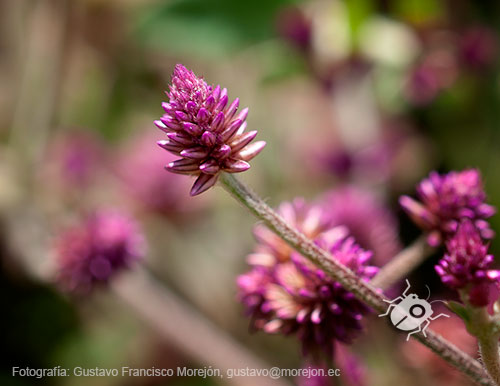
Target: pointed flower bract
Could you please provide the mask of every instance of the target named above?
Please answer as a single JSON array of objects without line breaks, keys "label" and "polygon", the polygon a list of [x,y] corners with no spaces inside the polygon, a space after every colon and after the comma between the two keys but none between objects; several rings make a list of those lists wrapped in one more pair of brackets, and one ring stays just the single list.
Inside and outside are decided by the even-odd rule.
[{"label": "pointed flower bract", "polygon": [[400,197],[400,204],[417,225],[429,232],[428,240],[430,245],[436,246],[449,237],[453,236],[458,229],[458,225],[462,220],[469,219],[480,232],[482,237],[488,239],[493,237],[494,233],[485,219],[491,217],[496,211],[494,207],[485,203],[486,197],[479,171],[475,169],[469,169],[459,172],[453,171],[447,174],[441,175],[436,172],[432,172],[429,177],[421,181],[417,187],[417,195],[421,203],[407,196]]},{"label": "pointed flower bract", "polygon": [[440,275],[442,282],[449,287],[453,289],[462,289],[468,286],[469,300],[474,306],[485,306],[489,304],[490,300],[490,295],[500,283],[500,270],[490,269],[494,259],[493,255],[488,254],[488,246],[481,238],[479,230],[468,219],[459,225],[458,230],[455,236],[446,242],[447,252],[435,267],[436,272]]},{"label": "pointed flower bract", "polygon": [[162,104],[165,114],[154,123],[167,134],[168,139],[157,142],[159,146],[181,158],[168,164],[165,169],[175,173],[198,176],[189,194],[195,196],[214,186],[221,171],[232,173],[242,172],[250,168],[249,161],[257,155],[267,144],[263,141],[251,143],[257,135],[257,131],[245,132],[248,107],[237,113],[239,102],[238,98],[229,104],[227,89],[222,89],[219,85],[212,87],[181,64],[177,64],[172,77],[172,83],[168,93],[169,101]]}]

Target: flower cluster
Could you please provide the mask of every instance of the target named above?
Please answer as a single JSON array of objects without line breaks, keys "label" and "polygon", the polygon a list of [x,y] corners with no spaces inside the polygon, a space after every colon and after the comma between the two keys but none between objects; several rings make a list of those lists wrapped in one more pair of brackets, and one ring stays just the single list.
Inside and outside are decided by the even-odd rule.
[{"label": "flower cluster", "polygon": [[239,100],[238,98],[228,105],[227,89],[223,89],[218,85],[214,87],[209,85],[202,79],[197,77],[193,72],[178,64],[175,68],[172,78],[172,84],[168,93],[169,101],[162,104],[165,114],[154,123],[167,134],[168,140],[159,141],[158,145],[175,155],[183,157],[168,164],[165,168],[171,172],[198,176],[190,192],[192,196],[200,194],[214,185],[221,171],[232,173],[242,172],[250,168],[248,161],[255,157],[264,147],[266,143],[261,141],[250,144],[257,135],[257,131],[245,132],[248,109],[243,109],[238,115]]},{"label": "flower cluster", "polygon": [[445,285],[453,289],[466,291],[470,303],[474,306],[480,307],[489,305],[494,297],[498,297],[497,289],[500,284],[500,271],[491,269],[494,257],[488,253],[488,246],[483,240],[492,238],[494,234],[486,220],[496,212],[494,207],[485,203],[486,195],[483,188],[479,172],[475,169],[470,169],[459,172],[453,172],[443,175],[433,172],[417,186],[418,195],[422,202],[418,202],[407,196],[401,197],[400,202],[404,209],[416,223],[429,232],[428,241],[430,245],[437,246],[444,242],[448,251],[435,267],[436,271]]},{"label": "flower cluster", "polygon": [[493,237],[494,233],[485,219],[491,217],[496,211],[494,207],[485,203],[486,195],[484,191],[479,171],[475,169],[470,169],[459,172],[454,171],[444,175],[433,172],[417,186],[417,195],[421,203],[407,196],[402,196],[399,201],[402,207],[415,222],[429,233],[428,241],[430,245],[436,246],[455,233],[461,220],[468,219],[478,228],[482,237],[488,239]]},{"label": "flower cluster", "polygon": [[349,232],[363,248],[373,251],[373,261],[378,265],[382,265],[392,258],[400,251],[401,247],[398,236],[398,230],[397,221],[392,212],[371,192],[350,185],[325,193],[322,203],[331,225],[341,225],[346,226]]},{"label": "flower cluster", "polygon": [[144,249],[144,240],[135,223],[128,217],[114,210],[101,210],[92,214],[80,224],[62,232],[57,239],[55,248],[59,272],[58,277],[60,283],[66,290],[84,293],[90,291],[97,283],[106,283],[116,272],[129,267],[133,263],[143,257]]},{"label": "flower cluster", "polygon": [[[252,269],[238,278],[239,298],[246,307],[247,314],[251,317],[251,325],[254,330],[262,330],[268,333],[295,334],[301,341],[304,354],[318,355],[321,351],[331,358],[334,354],[335,342],[350,343],[361,329],[361,321],[368,308],[349,292],[302,256],[288,248],[281,240],[269,237],[271,233],[260,226],[255,230],[259,243],[254,254],[249,255],[248,261]],[[376,274],[377,268],[367,264],[372,255],[357,245],[352,237],[347,237],[347,228],[327,226],[323,219],[321,207],[306,205],[301,199],[294,202],[282,204],[278,212],[291,224],[305,233],[363,279],[368,280]]]},{"label": "flower cluster", "polygon": [[424,46],[423,51],[417,60],[409,69],[405,90],[405,95],[409,102],[418,105],[426,105],[430,103],[444,91],[452,88],[463,75],[483,72],[495,64],[498,54],[498,42],[495,32],[491,29],[484,26],[470,26],[461,30],[449,30],[445,35],[437,36],[444,33],[442,29],[430,31],[422,42]]},{"label": "flower cluster", "polygon": [[500,271],[496,270],[490,269],[494,259],[493,255],[488,254],[488,245],[484,243],[478,230],[470,221],[466,220],[459,225],[457,233],[450,239],[446,242],[447,252],[435,267],[436,271],[440,276],[443,283],[453,289],[462,289],[468,287],[469,300],[472,305],[480,307],[485,306],[489,304],[490,293],[493,289],[491,284],[500,283]]}]

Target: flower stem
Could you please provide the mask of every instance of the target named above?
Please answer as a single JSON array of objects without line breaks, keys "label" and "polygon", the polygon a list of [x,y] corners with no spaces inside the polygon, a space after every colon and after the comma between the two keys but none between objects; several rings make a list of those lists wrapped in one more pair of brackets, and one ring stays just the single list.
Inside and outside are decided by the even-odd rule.
[{"label": "flower stem", "polygon": [[426,235],[422,235],[409,246],[403,250],[394,257],[385,265],[381,268],[375,277],[371,280],[371,284],[375,287],[385,289],[389,288],[398,281],[406,276],[410,272],[419,265],[436,249],[428,245]]},{"label": "flower stem", "polygon": [[[130,273],[125,273],[111,282],[111,288],[114,294],[127,304],[135,313],[152,327],[169,344],[198,363],[218,369],[224,374],[233,369],[244,368],[266,369],[270,367],[254,355],[225,332],[215,325],[156,280],[145,270],[139,269]],[[268,386],[287,386],[291,384],[285,379],[274,380],[263,376],[256,379],[249,377],[234,377],[227,380],[231,386],[252,386],[256,383]]]},{"label": "flower stem", "polygon": [[[378,312],[385,312],[387,305],[384,301],[386,297],[371,284],[358,278],[351,270],[332,257],[330,253],[322,249],[300,232],[292,227],[277,213],[267,205],[264,201],[245,185],[232,175],[223,173],[220,180],[226,190],[241,203],[245,206],[271,230],[292,247],[355,295],[359,299]],[[414,337],[463,373],[467,375],[479,385],[493,386],[494,384],[478,362],[436,333],[428,329],[425,336],[421,333],[411,335]]]},{"label": "flower stem", "polygon": [[495,383],[496,385],[500,385],[500,363],[499,352],[498,335],[489,337],[482,338],[478,338],[478,342],[480,354],[485,368]]},{"label": "flower stem", "polygon": [[497,327],[495,318],[490,316],[486,307],[473,307],[468,300],[468,296],[466,290],[459,291],[462,301],[465,305],[469,316],[466,325],[469,332],[477,338],[480,354],[484,367],[496,385],[500,386],[500,360],[499,343],[500,333]]}]

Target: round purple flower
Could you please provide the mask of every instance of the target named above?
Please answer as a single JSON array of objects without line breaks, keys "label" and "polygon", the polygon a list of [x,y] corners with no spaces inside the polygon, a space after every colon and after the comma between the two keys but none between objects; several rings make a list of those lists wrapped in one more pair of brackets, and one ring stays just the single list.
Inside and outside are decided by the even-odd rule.
[{"label": "round purple flower", "polygon": [[461,219],[470,219],[478,229],[482,237],[488,239],[493,237],[494,233],[485,219],[491,217],[496,211],[494,207],[485,203],[486,196],[478,169],[468,169],[460,172],[453,171],[447,174],[441,175],[436,172],[430,173],[429,177],[420,182],[417,188],[417,195],[421,203],[407,196],[402,196],[399,203],[412,219],[422,228],[430,232],[428,239],[430,245],[435,246],[439,245],[442,241],[456,232]]},{"label": "round purple flower", "polygon": [[[301,255],[266,237],[261,239],[255,253],[251,254],[248,259],[253,268],[248,273],[239,277],[239,297],[246,307],[251,319],[252,328],[270,333],[295,334],[301,342],[304,354],[318,355],[321,351],[331,358],[334,353],[335,342],[350,343],[361,329],[361,321],[368,308],[337,282],[330,278]],[[375,275],[377,268],[367,264],[371,257],[371,252],[364,251],[351,237],[346,237],[346,229],[342,227],[323,226],[321,220],[321,212],[319,207],[308,207],[301,200],[291,204],[282,204],[279,212],[299,228],[309,230],[309,235],[314,234],[315,241],[366,281]]]},{"label": "round purple flower", "polygon": [[172,84],[168,93],[169,101],[162,104],[165,114],[154,123],[162,130],[167,133],[168,140],[159,141],[158,145],[175,155],[183,157],[168,164],[165,168],[171,172],[198,176],[190,192],[192,196],[200,194],[214,185],[221,171],[232,173],[242,172],[250,168],[248,161],[255,157],[264,147],[266,143],[261,141],[250,144],[257,135],[257,131],[245,132],[248,109],[243,109],[238,115],[239,100],[238,98],[228,105],[227,90],[219,86],[213,87],[180,64],[177,64],[172,77]]},{"label": "round purple flower", "polygon": [[378,265],[382,265],[396,255],[401,249],[401,245],[398,237],[398,229],[397,220],[393,214],[373,193],[351,186],[346,186],[327,193],[323,199],[323,205],[325,216],[329,217],[332,225],[342,225],[346,227],[350,233],[363,248],[373,251],[373,259]]},{"label": "round purple flower", "polygon": [[442,282],[449,287],[453,289],[462,289],[467,287],[471,304],[478,306],[487,306],[490,302],[490,292],[494,289],[491,285],[500,283],[500,271],[496,270],[490,269],[494,259],[493,255],[488,254],[488,245],[483,242],[479,231],[470,220],[466,220],[459,225],[455,235],[446,242],[447,252],[435,267],[436,272],[440,275]]},{"label": "round purple flower", "polygon": [[116,272],[129,267],[136,261],[142,259],[144,252],[145,242],[135,222],[126,216],[114,210],[100,210],[87,217],[79,224],[62,232],[57,238],[55,247],[58,267],[58,279],[60,283],[66,290],[84,293],[90,291],[97,283],[106,283]]}]

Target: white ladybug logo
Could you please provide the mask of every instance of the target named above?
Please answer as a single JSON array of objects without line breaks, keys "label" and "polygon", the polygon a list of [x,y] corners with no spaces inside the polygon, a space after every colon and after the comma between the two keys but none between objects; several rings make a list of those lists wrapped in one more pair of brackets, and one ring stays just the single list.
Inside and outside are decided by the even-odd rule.
[{"label": "white ladybug logo", "polygon": [[[427,301],[429,297],[425,300],[420,298],[415,294],[406,295],[411,286],[408,280],[406,280],[407,286],[402,295],[392,300],[383,300],[390,304],[385,314],[380,314],[379,317],[385,316],[390,313],[391,323],[397,328],[403,331],[411,331],[407,336],[407,342],[411,335],[422,331],[425,337],[427,336],[425,330],[429,325],[431,320],[434,320],[442,316],[449,317],[447,314],[441,313],[436,316],[432,316],[433,312],[431,305],[432,302],[428,302]],[[399,303],[393,305],[398,299]],[[434,300],[433,302],[440,301],[442,300]]]}]

